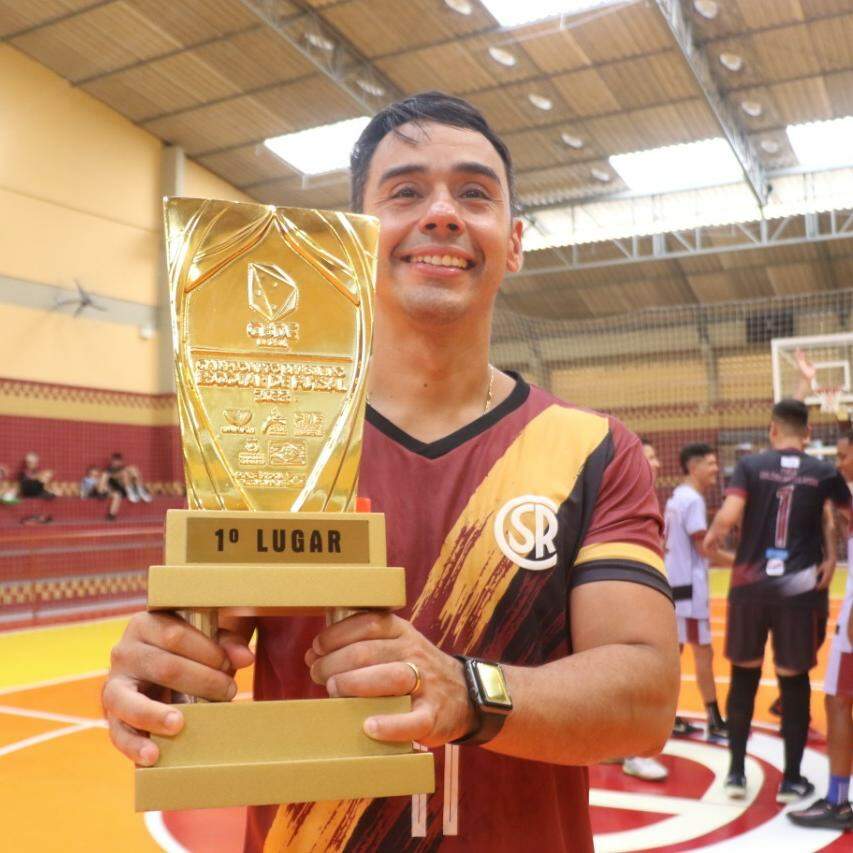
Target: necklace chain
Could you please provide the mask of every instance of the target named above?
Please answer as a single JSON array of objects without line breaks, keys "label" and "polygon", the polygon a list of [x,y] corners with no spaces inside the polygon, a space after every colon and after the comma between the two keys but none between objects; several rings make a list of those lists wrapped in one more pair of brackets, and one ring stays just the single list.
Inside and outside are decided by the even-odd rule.
[{"label": "necklace chain", "polygon": [[[495,374],[495,369],[493,365],[489,364],[490,377],[484,409],[482,414],[486,414],[491,407],[493,395],[493,390]],[[366,398],[366,402],[372,406],[372,403],[369,394]]]}]

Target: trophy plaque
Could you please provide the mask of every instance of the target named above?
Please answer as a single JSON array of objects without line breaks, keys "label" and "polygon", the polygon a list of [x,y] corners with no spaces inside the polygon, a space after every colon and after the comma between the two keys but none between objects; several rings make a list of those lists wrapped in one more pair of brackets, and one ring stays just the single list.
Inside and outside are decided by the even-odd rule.
[{"label": "trophy plaque", "polygon": [[[214,637],[219,610],[244,616],[326,614],[331,619],[356,609],[399,608],[405,604],[404,569],[386,566],[384,515],[355,510],[365,402],[365,374],[370,351],[378,222],[368,216],[176,197],[165,201],[165,223],[178,408],[190,509],[167,512],[164,565],[149,568],[148,610],[177,610],[194,626]],[[154,736],[161,753],[156,766],[136,769],[136,811],[255,805],[406,795],[434,791],[432,754],[413,750],[412,743],[380,743],[364,735],[363,722],[369,715],[408,712],[411,697],[212,703],[185,698],[183,731],[172,737]]]}]

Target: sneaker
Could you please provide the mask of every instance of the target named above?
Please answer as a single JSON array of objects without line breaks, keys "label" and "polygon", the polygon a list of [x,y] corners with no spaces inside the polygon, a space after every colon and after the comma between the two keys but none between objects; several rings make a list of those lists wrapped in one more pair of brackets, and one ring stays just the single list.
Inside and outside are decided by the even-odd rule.
[{"label": "sneaker", "polygon": [[787,816],[796,825],[809,828],[824,828],[845,831],[853,829],[853,811],[849,802],[845,802],[835,806],[822,798],[817,800],[805,809],[788,812]]},{"label": "sneaker", "polygon": [[128,501],[135,504],[139,502],[140,496],[137,487],[133,484],[128,484],[126,489],[127,497]]},{"label": "sneaker", "polygon": [[668,776],[668,771],[666,767],[654,758],[642,757],[634,757],[625,759],[622,766],[624,774],[648,781],[664,781]]},{"label": "sneaker", "polygon": [[784,804],[791,803],[811,795],[815,790],[814,785],[809,782],[805,777],[801,776],[798,780],[793,781],[783,780],[780,785],[776,798],[777,803]]},{"label": "sneaker", "polygon": [[672,732],[673,737],[685,737],[696,734],[702,731],[700,727],[693,724],[687,720],[678,716],[676,716]]},{"label": "sneaker", "polygon": [[729,773],[724,783],[724,791],[730,799],[744,799],[746,795],[746,778],[744,773]]},{"label": "sneaker", "polygon": [[152,502],[153,498],[149,491],[145,487],[142,483],[136,486],[136,490],[139,497],[142,501],[148,503]]},{"label": "sneaker", "polygon": [[716,743],[723,744],[728,742],[728,730],[726,724],[716,725],[712,723],[708,723],[707,730],[707,740],[712,743]]}]

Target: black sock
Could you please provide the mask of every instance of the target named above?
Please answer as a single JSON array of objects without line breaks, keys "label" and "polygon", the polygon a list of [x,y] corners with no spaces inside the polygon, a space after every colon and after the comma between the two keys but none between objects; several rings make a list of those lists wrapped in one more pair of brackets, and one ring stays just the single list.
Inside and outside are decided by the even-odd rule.
[{"label": "black sock", "polygon": [[716,699],[711,702],[706,704],[707,717],[709,725],[717,727],[722,727],[726,724],[722,718]]},{"label": "black sock", "polygon": [[731,668],[731,680],[727,703],[727,722],[729,735],[730,773],[743,774],[747,741],[754,709],[754,703],[761,674],[760,667],[750,668],[740,667],[733,664]]},{"label": "black sock", "polygon": [[807,740],[810,717],[810,685],[808,672],[793,676],[779,676],[778,681],[782,698],[782,712],[781,731],[785,748],[785,763],[784,780],[795,781],[800,778],[800,765]]}]

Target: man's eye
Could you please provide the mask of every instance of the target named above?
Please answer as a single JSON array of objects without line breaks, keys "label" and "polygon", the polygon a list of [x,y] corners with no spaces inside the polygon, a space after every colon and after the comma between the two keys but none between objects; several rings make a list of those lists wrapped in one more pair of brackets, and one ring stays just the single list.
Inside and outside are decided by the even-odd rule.
[{"label": "man's eye", "polygon": [[403,187],[392,193],[391,198],[413,198],[417,196],[416,190],[412,187]]},{"label": "man's eye", "polygon": [[464,190],[461,194],[463,198],[488,199],[490,196],[482,188],[469,188]]}]

